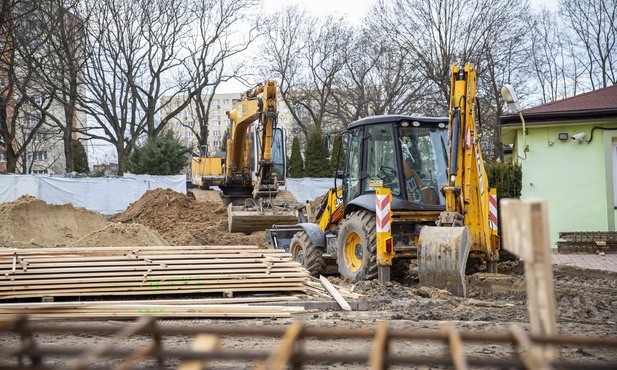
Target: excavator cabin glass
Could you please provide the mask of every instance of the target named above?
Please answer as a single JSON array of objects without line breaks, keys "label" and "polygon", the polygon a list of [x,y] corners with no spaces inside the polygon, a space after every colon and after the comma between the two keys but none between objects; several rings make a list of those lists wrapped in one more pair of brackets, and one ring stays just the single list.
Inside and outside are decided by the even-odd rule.
[{"label": "excavator cabin glass", "polygon": [[375,191],[375,184],[390,188],[393,195],[409,202],[426,206],[445,206],[445,200],[440,190],[446,184],[447,178],[447,120],[414,118],[395,120],[388,120],[389,115],[362,120],[349,127],[348,151],[343,186],[345,203],[348,203],[360,195]]}]

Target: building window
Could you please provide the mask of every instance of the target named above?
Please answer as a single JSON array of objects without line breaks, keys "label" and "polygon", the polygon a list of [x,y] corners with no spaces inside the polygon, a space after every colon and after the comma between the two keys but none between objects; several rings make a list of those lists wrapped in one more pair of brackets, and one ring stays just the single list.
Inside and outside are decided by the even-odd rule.
[{"label": "building window", "polygon": [[217,99],[213,99],[212,101],[212,105],[218,106],[219,104],[219,100]]},{"label": "building window", "polygon": [[225,105],[228,105],[230,101],[228,100],[230,99],[224,99],[223,102]]},{"label": "building window", "polygon": [[34,142],[37,143],[45,141],[46,137],[47,136],[43,133],[35,133],[34,138]]},{"label": "building window", "polygon": [[212,113],[213,116],[220,116],[220,111],[218,110],[213,110]]},{"label": "building window", "polygon": [[37,161],[42,161],[47,160],[47,152],[45,151],[35,151],[32,153],[27,153],[27,160],[30,161],[34,160]]},{"label": "building window", "polygon": [[40,116],[32,114],[30,115],[26,115],[25,119],[25,123],[27,126],[32,125],[36,125],[40,119]]}]

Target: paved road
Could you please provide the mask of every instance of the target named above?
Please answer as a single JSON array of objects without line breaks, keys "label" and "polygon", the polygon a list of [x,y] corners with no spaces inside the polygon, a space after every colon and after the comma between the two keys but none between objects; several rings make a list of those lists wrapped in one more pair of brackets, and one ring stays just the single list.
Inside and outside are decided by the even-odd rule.
[{"label": "paved road", "polygon": [[585,254],[571,253],[559,253],[554,249],[552,259],[553,264],[568,264],[586,268],[604,270],[613,271],[617,272],[617,252],[607,252],[603,257],[594,253]]}]

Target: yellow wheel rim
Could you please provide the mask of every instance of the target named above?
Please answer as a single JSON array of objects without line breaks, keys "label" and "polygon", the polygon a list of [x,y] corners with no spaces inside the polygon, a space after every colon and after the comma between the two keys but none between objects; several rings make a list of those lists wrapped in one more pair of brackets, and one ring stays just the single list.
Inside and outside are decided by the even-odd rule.
[{"label": "yellow wheel rim", "polygon": [[363,250],[362,245],[362,241],[359,235],[354,232],[350,232],[345,239],[344,252],[345,263],[352,272],[356,272],[359,271],[362,264],[362,257]]}]

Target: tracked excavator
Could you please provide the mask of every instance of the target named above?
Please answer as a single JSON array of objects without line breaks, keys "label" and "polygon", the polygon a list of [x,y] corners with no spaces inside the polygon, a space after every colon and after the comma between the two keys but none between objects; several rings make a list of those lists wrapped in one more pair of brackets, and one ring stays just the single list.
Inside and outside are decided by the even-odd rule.
[{"label": "tracked excavator", "polygon": [[[479,124],[476,120],[476,72],[470,63],[463,69],[453,65],[451,76],[450,115],[444,119],[401,115],[387,115],[364,118],[349,125],[345,133],[347,144],[343,169],[335,173],[334,185],[320,204],[313,222],[308,207],[299,207],[299,223],[293,226],[276,225],[265,233],[271,247],[286,249],[315,276],[334,271],[349,280],[375,279],[381,271],[394,276],[405,273],[413,259],[418,264],[419,284],[447,289],[457,295],[465,295],[465,273],[474,272],[486,260],[488,272],[496,272],[499,244],[496,216],[491,210],[491,204],[496,210],[496,191],[488,188],[480,144]],[[376,193],[388,188],[389,212],[386,216],[390,232],[380,237],[376,221]]]},{"label": "tracked excavator", "polygon": [[[234,103],[234,109],[226,113],[230,120],[229,138],[226,144],[226,157],[209,157],[205,152],[192,160],[192,183],[205,190],[215,186],[221,190],[220,197],[227,207],[228,231],[249,233],[266,229],[274,224],[289,224],[298,222],[293,207],[295,199],[287,193],[278,189],[285,184],[286,164],[284,131],[277,125],[278,118],[277,103],[277,83],[273,80],[267,80],[241,95],[241,99]],[[212,199],[212,193],[217,191],[212,190],[208,198]]]}]

